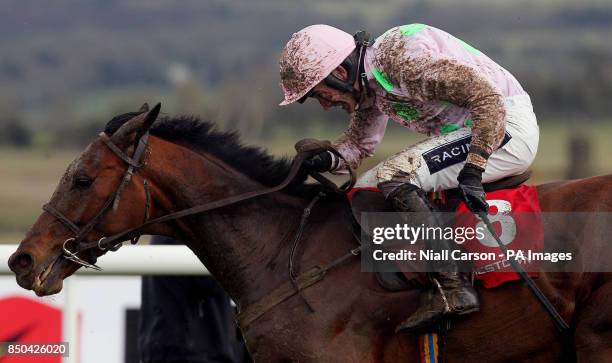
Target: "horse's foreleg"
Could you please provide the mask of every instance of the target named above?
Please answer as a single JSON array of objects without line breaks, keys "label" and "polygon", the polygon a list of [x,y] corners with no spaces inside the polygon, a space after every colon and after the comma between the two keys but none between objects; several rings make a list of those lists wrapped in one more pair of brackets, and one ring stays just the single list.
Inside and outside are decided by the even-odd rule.
[{"label": "horse's foreleg", "polygon": [[612,274],[606,274],[606,282],[591,294],[587,304],[580,309],[577,319],[576,336],[575,340],[577,359],[578,362],[612,362]]}]

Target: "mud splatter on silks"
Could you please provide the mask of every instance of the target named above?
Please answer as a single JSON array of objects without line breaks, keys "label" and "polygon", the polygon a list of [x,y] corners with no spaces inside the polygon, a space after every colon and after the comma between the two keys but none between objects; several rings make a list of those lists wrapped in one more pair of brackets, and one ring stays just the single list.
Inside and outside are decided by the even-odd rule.
[{"label": "mud splatter on silks", "polygon": [[[487,158],[500,144],[504,136],[505,126],[505,115],[504,98],[516,94],[526,94],[513,76],[480,52],[475,52],[463,42],[438,29],[426,26],[418,34],[407,36],[397,28],[391,29],[377,40],[366,56],[366,69],[371,77],[370,83],[377,95],[375,107],[389,118],[417,132],[438,135],[446,124],[454,124],[453,129],[472,126],[473,139],[470,147],[474,152],[469,154],[467,162],[485,168]],[[375,112],[367,112],[352,118],[350,127],[335,143],[353,167],[358,165],[361,159],[371,155],[376,146],[371,142],[382,139],[386,118]],[[361,125],[367,129],[356,130]],[[369,143],[364,147],[360,147],[365,141]],[[444,52],[447,47],[453,52]],[[371,75],[377,72],[378,79]],[[376,130],[380,135],[372,135]]]},{"label": "mud splatter on silks", "polygon": [[279,63],[280,67],[280,73],[282,82],[280,86],[292,90],[304,90],[326,75],[321,75],[321,64],[324,58],[330,54],[329,50],[324,53],[318,52],[314,49],[308,53],[303,52],[303,49],[307,48],[311,41],[310,36],[306,33],[294,33],[281,54]]},{"label": "mud splatter on silks", "polygon": [[[373,155],[376,147],[380,142],[383,137],[387,122],[388,116],[375,107],[373,107],[363,110],[358,110],[351,114],[351,118],[349,126],[337,140],[332,144],[341,154],[350,165],[354,169],[358,168],[362,160]],[[339,160],[335,169],[340,173],[346,169],[344,162]]]}]

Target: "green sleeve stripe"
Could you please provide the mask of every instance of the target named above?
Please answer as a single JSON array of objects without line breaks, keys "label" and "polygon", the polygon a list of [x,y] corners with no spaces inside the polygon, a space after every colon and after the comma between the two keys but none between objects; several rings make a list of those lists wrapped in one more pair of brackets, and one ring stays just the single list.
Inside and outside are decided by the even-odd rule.
[{"label": "green sleeve stripe", "polygon": [[473,54],[478,55],[483,54],[479,50],[470,45],[464,41],[460,39],[459,40],[460,42],[464,48],[465,49],[469,52]]},{"label": "green sleeve stripe", "polygon": [[399,116],[408,121],[412,121],[418,118],[420,114],[419,113],[419,112],[416,108],[411,105],[403,103],[397,102],[399,103],[394,103],[393,107],[393,111]]},{"label": "green sleeve stripe", "polygon": [[440,129],[441,134],[444,135],[455,131],[459,129],[461,127],[455,124],[444,124]]},{"label": "green sleeve stripe", "polygon": [[423,30],[426,26],[425,24],[413,23],[415,24],[411,24],[400,26],[400,32],[405,36],[410,36],[415,34]]},{"label": "green sleeve stripe", "polygon": [[394,87],[388,79],[376,68],[372,69],[372,73],[377,82],[388,92],[392,91]]}]

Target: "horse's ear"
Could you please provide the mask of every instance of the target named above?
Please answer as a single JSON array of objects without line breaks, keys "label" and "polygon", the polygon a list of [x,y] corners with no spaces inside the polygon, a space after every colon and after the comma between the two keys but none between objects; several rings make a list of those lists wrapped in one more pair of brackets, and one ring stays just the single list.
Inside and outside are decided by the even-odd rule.
[{"label": "horse's ear", "polygon": [[148,103],[144,103],[139,110],[139,112],[147,112],[149,111],[149,107]]},{"label": "horse's ear", "polygon": [[[146,113],[146,116],[144,121],[140,128],[138,129],[137,134],[136,141],[145,133],[150,129],[152,125],[156,120],[160,112],[161,108],[161,104],[159,101],[151,110]],[[148,105],[146,102],[141,108],[142,110],[146,105],[148,110]]]},{"label": "horse's ear", "polygon": [[[161,108],[161,103],[157,103],[151,110],[142,113],[134,117],[121,126],[112,136],[112,141],[119,147],[124,149],[132,145],[146,132],[147,132],[157,118]],[[148,105],[145,103],[141,109]]]}]

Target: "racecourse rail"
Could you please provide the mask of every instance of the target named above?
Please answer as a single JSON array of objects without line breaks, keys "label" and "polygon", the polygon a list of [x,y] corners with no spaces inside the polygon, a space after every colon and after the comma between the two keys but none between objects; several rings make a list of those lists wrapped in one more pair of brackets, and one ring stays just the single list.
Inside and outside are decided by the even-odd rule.
[{"label": "racecourse rail", "polygon": [[[100,271],[84,268],[77,270],[77,275],[96,276],[128,276],[151,275],[208,275],[209,273],[193,252],[184,245],[137,245],[133,246],[128,244],[122,247],[117,252],[110,252],[98,259],[98,265],[104,270]],[[70,285],[71,278],[64,280],[63,290],[66,295],[62,309],[63,341],[74,342],[77,335],[76,325],[77,315],[73,302],[73,290]],[[16,251],[18,245],[12,244],[10,245],[0,245],[0,275],[13,275],[8,266],[8,260],[11,254]],[[62,363],[76,363],[76,354],[72,354],[62,359]]]},{"label": "racecourse rail", "polygon": [[[100,271],[84,268],[78,269],[76,274],[128,276],[149,275],[205,275],[209,273],[193,252],[187,247],[183,245],[125,245],[115,252],[110,252],[98,259],[98,265],[104,270]],[[8,268],[8,260],[11,254],[16,251],[18,245],[0,245],[0,275],[14,274]]]}]

